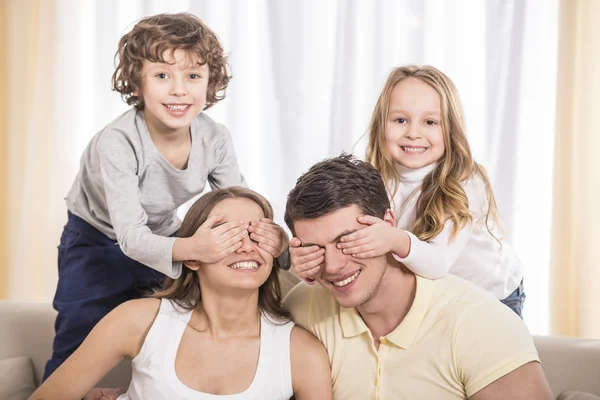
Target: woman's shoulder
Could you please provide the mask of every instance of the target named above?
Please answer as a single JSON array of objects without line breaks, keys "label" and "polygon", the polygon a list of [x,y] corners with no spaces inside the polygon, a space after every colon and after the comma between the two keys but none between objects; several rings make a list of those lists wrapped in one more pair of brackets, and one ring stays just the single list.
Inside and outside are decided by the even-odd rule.
[{"label": "woman's shoulder", "polygon": [[300,326],[294,325],[291,330],[291,336],[290,341],[292,356],[295,353],[304,357],[312,358],[317,360],[321,358],[325,349],[322,343],[312,334]]},{"label": "woman's shoulder", "polygon": [[117,319],[124,323],[144,329],[149,329],[159,312],[162,300],[154,298],[143,298],[141,299],[137,299],[126,301],[114,309],[112,313],[115,313]]}]

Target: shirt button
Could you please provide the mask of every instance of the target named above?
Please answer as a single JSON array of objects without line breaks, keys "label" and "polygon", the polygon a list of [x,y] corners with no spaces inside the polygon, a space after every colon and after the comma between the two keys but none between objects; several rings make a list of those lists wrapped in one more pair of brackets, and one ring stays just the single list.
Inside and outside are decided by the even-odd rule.
[{"label": "shirt button", "polygon": [[377,386],[378,384],[378,379],[375,379],[374,381],[374,385]]}]

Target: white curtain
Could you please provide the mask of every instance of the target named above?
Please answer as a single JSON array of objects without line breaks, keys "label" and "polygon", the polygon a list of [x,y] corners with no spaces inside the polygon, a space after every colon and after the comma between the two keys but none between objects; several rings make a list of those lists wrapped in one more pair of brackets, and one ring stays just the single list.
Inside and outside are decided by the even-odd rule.
[{"label": "white curtain", "polygon": [[[243,173],[252,188],[265,195],[275,207],[278,222],[282,223],[286,195],[299,175],[317,161],[344,151],[364,156],[364,137],[374,104],[390,69],[402,63],[433,64],[451,77],[459,88],[468,124],[468,134],[476,159],[489,170],[498,200],[507,240],[512,243],[526,267],[525,287],[528,296],[524,314],[532,333],[548,332],[548,284],[556,58],[557,0],[409,0],[343,1],[299,0],[295,1],[175,0],[57,0],[42,3],[41,18],[55,21],[42,27],[39,34],[54,38],[55,54],[53,81],[54,97],[52,127],[57,166],[53,169],[51,200],[54,229],[48,239],[56,243],[67,213],[62,199],[78,170],[79,157],[91,136],[128,107],[109,89],[118,38],[141,17],[157,13],[187,11],[198,15],[217,33],[229,55],[233,78],[224,101],[207,112],[230,129]],[[51,272],[43,298],[52,298],[56,278],[55,253],[48,255],[47,269]],[[30,229],[34,222],[24,209],[19,229]],[[12,282],[11,297],[19,297],[19,282]],[[23,246],[15,249],[14,262],[28,249]]]}]

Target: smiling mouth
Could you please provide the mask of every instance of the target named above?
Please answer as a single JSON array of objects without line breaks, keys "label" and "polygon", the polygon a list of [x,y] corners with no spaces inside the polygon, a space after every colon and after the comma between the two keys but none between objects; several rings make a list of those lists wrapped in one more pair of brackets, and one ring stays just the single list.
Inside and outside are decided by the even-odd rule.
[{"label": "smiling mouth", "polygon": [[342,280],[338,281],[333,281],[329,280],[330,283],[337,287],[342,287],[346,286],[351,283],[357,278],[361,271],[362,270],[358,270],[352,275]]},{"label": "smiling mouth", "polygon": [[165,107],[172,111],[183,111],[187,110],[190,106],[189,104],[176,104],[178,105],[172,104],[165,104]]},{"label": "smiling mouth", "polygon": [[227,266],[229,267],[229,268],[237,270],[254,270],[259,268],[260,264],[255,261],[241,261]]},{"label": "smiling mouth", "polygon": [[420,154],[424,152],[429,148],[425,147],[413,147],[401,146],[402,150],[407,153],[416,154]]}]

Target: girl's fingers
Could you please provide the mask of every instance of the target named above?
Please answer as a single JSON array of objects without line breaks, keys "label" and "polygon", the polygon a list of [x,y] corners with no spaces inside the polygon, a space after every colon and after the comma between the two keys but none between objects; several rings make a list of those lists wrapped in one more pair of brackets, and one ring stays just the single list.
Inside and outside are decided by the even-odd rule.
[{"label": "girl's fingers", "polygon": [[342,252],[345,254],[354,254],[354,255],[367,252],[373,250],[373,248],[369,245],[359,245],[361,246],[357,246],[350,248],[343,249]]},{"label": "girl's fingers", "polygon": [[346,242],[350,242],[358,240],[363,238],[367,236],[367,232],[364,232],[364,228],[351,233],[350,233],[341,237],[340,240],[341,243]]},{"label": "girl's fingers", "polygon": [[325,251],[319,247],[315,245],[316,246],[302,247],[293,247],[290,249],[291,257],[294,258],[299,258],[307,255],[313,253],[317,252],[320,250]]},{"label": "girl's fingers", "polygon": [[318,266],[316,267],[311,269],[300,274],[297,275],[302,279],[306,279],[306,278],[314,280],[317,276],[320,270],[320,266]]},{"label": "girl's fingers", "polygon": [[364,252],[351,255],[356,258],[363,259],[376,257],[381,254],[379,254],[374,250]]},{"label": "girl's fingers", "polygon": [[299,265],[304,265],[324,256],[324,249],[319,249],[318,251],[307,254],[303,256],[298,257],[294,257],[294,261]]},{"label": "girl's fingers", "polygon": [[299,247],[302,243],[301,242],[298,238],[294,237],[290,240],[289,245],[289,246],[295,248]]},{"label": "girl's fingers", "polygon": [[383,222],[383,220],[379,218],[372,216],[367,215],[364,215],[357,217],[357,221],[362,224],[367,225],[372,225],[376,223]]},{"label": "girl's fingers", "polygon": [[368,244],[369,240],[369,238],[368,237],[364,237],[357,240],[346,242],[340,242],[337,244],[337,248],[340,249],[344,249],[351,248],[362,245]]},{"label": "girl's fingers", "polygon": [[324,261],[324,256],[319,256],[319,257],[311,261],[301,264],[299,264],[299,268],[297,268],[303,272],[309,272],[309,271],[320,267],[320,266]]}]

